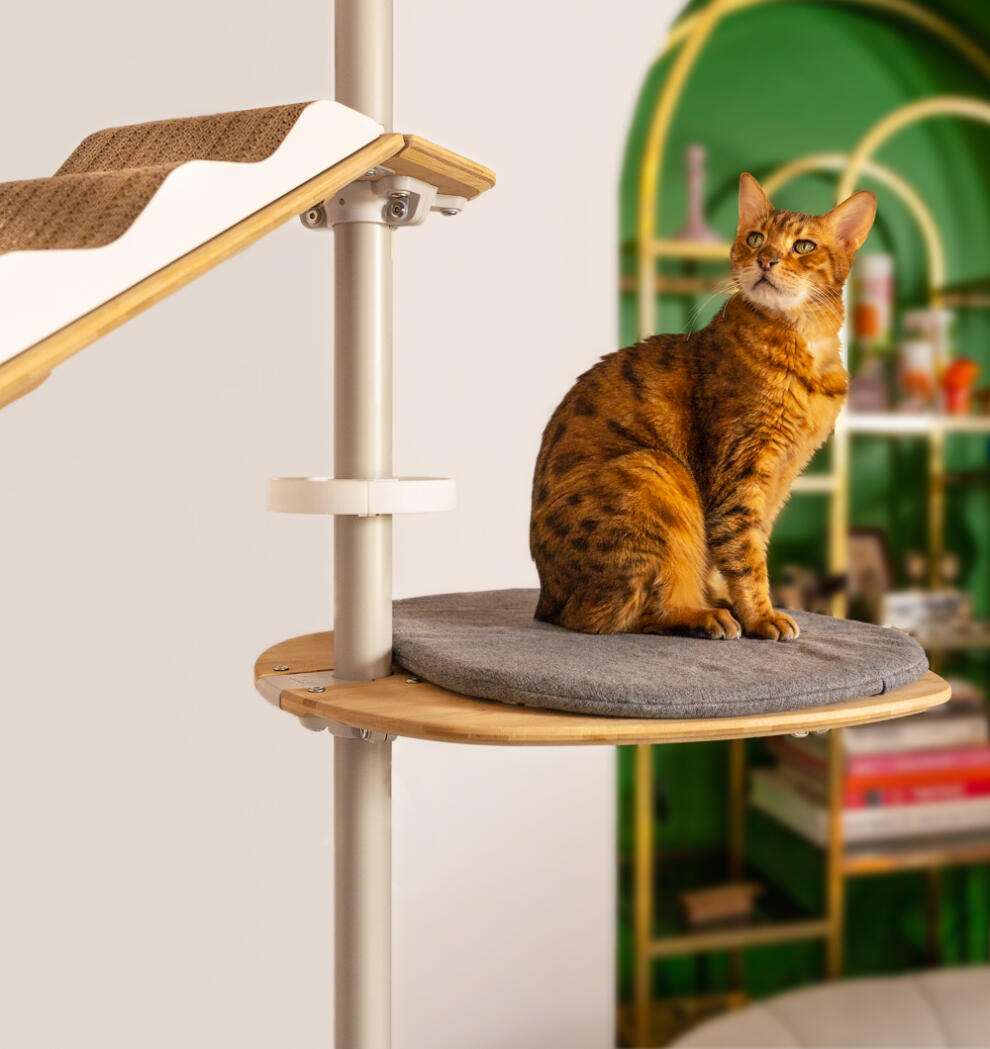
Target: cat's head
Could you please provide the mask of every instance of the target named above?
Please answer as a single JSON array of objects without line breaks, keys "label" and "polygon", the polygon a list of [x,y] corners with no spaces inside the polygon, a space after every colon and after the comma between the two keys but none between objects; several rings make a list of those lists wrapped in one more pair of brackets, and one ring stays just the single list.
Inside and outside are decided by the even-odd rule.
[{"label": "cat's head", "polygon": [[731,252],[732,271],[742,296],[759,306],[779,311],[792,317],[805,314],[823,314],[833,311],[856,252],[866,239],[876,214],[876,196],[868,191],[857,192],[823,216],[774,209],[760,185],[752,175],[743,172],[740,179],[739,200],[739,225]]}]

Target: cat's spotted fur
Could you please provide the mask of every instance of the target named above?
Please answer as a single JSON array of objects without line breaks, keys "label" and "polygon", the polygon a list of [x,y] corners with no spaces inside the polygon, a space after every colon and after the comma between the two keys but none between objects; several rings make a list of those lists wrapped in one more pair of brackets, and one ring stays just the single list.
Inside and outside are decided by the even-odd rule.
[{"label": "cat's spotted fur", "polygon": [[774,210],[755,179],[745,173],[740,180],[740,221],[731,256],[737,291],[705,329],[689,335],[658,335],[607,356],[580,377],[553,414],[544,433],[534,479],[530,545],[542,586],[536,617],[576,630],[597,633],[632,632],[685,633],[714,638],[752,637],[787,640],[799,634],[793,619],[770,604],[765,551],[771,528],[795,478],[830,433],[847,392],[848,376],[840,360],[838,335],[842,320],[841,287],[875,217],[873,194],[859,192],[823,217]]}]

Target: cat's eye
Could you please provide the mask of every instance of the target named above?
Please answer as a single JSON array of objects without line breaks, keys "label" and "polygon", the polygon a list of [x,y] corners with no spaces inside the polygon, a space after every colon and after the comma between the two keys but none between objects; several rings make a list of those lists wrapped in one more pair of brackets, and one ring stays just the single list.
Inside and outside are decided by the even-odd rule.
[{"label": "cat's eye", "polygon": [[746,238],[746,243],[752,248],[758,248],[763,242],[765,238],[762,233],[753,231]]},{"label": "cat's eye", "polygon": [[808,239],[799,239],[793,244],[794,251],[800,254],[807,254],[816,249],[816,244],[812,241]]}]

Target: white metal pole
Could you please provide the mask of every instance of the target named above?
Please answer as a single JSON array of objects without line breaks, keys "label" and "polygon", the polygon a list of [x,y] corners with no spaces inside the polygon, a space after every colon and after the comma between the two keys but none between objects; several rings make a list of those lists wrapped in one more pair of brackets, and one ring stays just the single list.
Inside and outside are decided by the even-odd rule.
[{"label": "white metal pole", "polygon": [[[339,478],[375,479],[392,476],[392,230],[380,223],[348,222],[335,225],[333,235],[335,264],[334,475]],[[389,675],[391,655],[391,517],[337,516],[334,525],[334,587],[335,675],[344,680],[368,680]]]},{"label": "white metal pole", "polygon": [[334,880],[335,884],[334,955],[334,1049],[389,1049],[391,1042],[391,869],[390,742],[334,738]]},{"label": "white metal pole", "polygon": [[[392,231],[381,222],[348,222],[334,226],[335,296],[334,437],[334,471],[335,477],[369,479],[389,477],[392,473]],[[344,680],[370,680],[390,673],[391,633],[391,517],[338,517],[335,521],[335,673]],[[389,131],[392,113],[392,0],[337,0],[335,24],[336,99],[380,121]]]},{"label": "white metal pole", "polygon": [[[334,737],[335,1049],[389,1049],[391,1041],[391,952],[390,743],[379,737],[367,739]],[[336,477],[374,479],[392,475],[392,232],[382,223],[353,222],[336,225],[333,233],[335,270],[334,471]],[[370,680],[390,673],[391,641],[391,517],[336,517],[334,526],[335,676],[348,680]],[[388,132],[392,124],[392,0],[335,0],[335,99],[379,121]]]}]

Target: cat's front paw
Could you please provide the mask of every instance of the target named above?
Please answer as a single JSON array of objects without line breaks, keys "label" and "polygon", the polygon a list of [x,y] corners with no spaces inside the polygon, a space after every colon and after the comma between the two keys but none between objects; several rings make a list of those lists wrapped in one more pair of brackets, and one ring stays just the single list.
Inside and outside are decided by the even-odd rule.
[{"label": "cat's front paw", "polygon": [[742,633],[740,625],[728,609],[710,608],[684,612],[677,626],[679,632],[685,632],[693,636],[715,639],[738,639]]},{"label": "cat's front paw", "polygon": [[800,630],[796,622],[786,613],[776,610],[772,610],[769,614],[755,618],[745,623],[744,627],[745,637],[784,641],[795,640],[800,634]]}]

